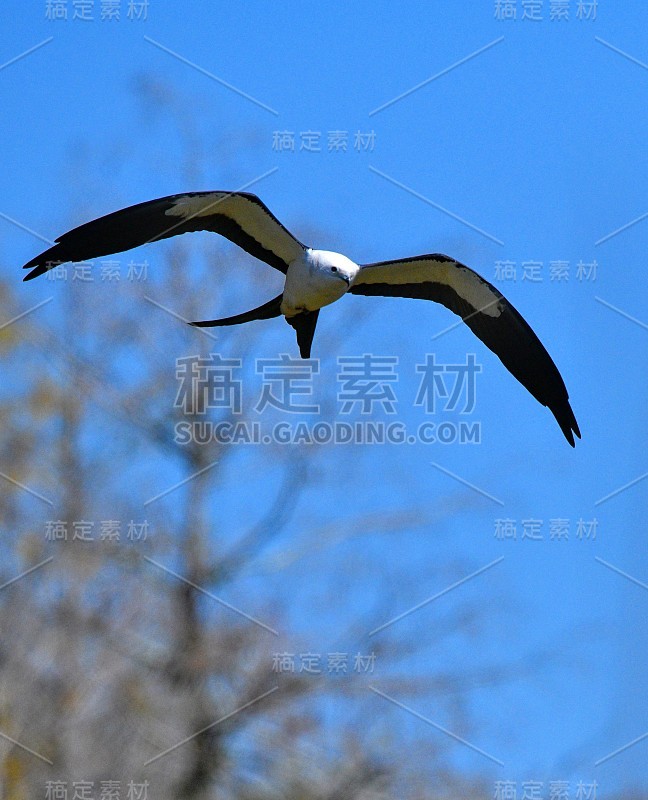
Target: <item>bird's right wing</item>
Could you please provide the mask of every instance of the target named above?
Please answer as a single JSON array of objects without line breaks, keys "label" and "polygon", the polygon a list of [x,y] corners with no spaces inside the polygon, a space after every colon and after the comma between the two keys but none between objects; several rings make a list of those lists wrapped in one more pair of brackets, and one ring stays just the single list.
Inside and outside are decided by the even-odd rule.
[{"label": "bird's right wing", "polygon": [[350,290],[353,294],[417,298],[435,301],[460,316],[473,333],[495,354],[518,381],[541,403],[551,410],[569,443],[574,446],[574,433],[580,438],[580,432],[570,404],[565,384],[554,362],[534,332],[518,311],[497,289],[471,269],[444,255],[432,254],[392,261],[363,265]]},{"label": "bird's right wing", "polygon": [[82,225],[59,237],[51,248],[29,261],[23,268],[32,270],[24,279],[33,279],[59,263],[83,261],[128,250],[138,246],[184,233],[204,230],[215,232],[227,238],[255,257],[267,263],[285,274],[291,261],[300,256],[305,248],[277,219],[257,196],[248,193],[216,191],[178,194],[138,204],[107,215]]}]

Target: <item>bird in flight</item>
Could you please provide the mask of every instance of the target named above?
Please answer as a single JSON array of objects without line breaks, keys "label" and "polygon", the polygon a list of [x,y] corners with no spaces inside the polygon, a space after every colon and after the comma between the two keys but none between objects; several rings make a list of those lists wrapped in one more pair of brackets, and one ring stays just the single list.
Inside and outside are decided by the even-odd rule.
[{"label": "bird in flight", "polygon": [[425,299],[440,303],[460,317],[483,343],[497,355],[507,369],[540,403],[551,410],[568,442],[574,447],[574,435],[581,437],[562,377],[547,351],[526,321],[497,289],[471,269],[445,255],[431,254],[361,265],[338,253],[306,247],[285,228],[258,197],[250,193],[214,191],[177,194],[131,206],[82,225],[59,237],[53,246],[28,262],[23,268],[32,270],[23,280],[30,280],[64,262],[77,262],[120,252],[175,235],[203,230],[217,233],[286,275],[282,294],[254,309],[227,318],[190,323],[198,327],[226,326],[283,315],[296,332],[300,355],[309,358],[320,309],[347,294]]}]

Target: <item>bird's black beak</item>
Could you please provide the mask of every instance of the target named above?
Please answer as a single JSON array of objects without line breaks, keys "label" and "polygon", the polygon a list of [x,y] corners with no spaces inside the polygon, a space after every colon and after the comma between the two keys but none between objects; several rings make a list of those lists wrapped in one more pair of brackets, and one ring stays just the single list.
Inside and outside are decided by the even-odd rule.
[{"label": "bird's black beak", "polygon": [[344,274],[338,273],[339,277],[343,280],[344,280],[348,287],[349,285],[350,287],[351,280],[349,276]]}]

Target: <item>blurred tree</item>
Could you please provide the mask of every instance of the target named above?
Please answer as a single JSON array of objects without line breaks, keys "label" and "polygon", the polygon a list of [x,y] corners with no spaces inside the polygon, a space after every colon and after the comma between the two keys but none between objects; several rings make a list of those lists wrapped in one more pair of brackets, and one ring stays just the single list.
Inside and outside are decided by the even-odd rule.
[{"label": "blurred tree", "polygon": [[[471,729],[466,687],[507,679],[505,671],[452,673],[401,669],[424,647],[473,628],[479,610],[465,606],[430,626],[424,646],[408,628],[368,641],[366,632],[391,616],[393,593],[405,588],[383,582],[381,565],[343,554],[335,571],[311,578],[324,603],[351,589],[360,569],[373,573],[378,590],[361,617],[344,619],[344,629],[332,637],[330,613],[323,604],[319,619],[299,620],[298,572],[305,559],[363,536],[438,526],[466,498],[448,498],[439,512],[416,508],[374,515],[336,507],[332,525],[320,506],[304,500],[327,491],[327,476],[342,468],[349,451],[322,447],[266,445],[254,447],[175,442],[175,424],[205,418],[177,405],[176,358],[214,353],[243,359],[245,386],[260,387],[249,354],[276,354],[278,341],[292,344],[292,331],[257,323],[218,335],[189,328],[182,320],[241,309],[240,297],[265,299],[274,276],[231,247],[207,235],[176,240],[112,259],[112,270],[102,259],[87,272],[67,266],[67,277],[41,280],[39,296],[56,300],[0,331],[2,367],[7,379],[0,397],[3,424],[0,445],[4,490],[0,496],[2,544],[0,607],[0,778],[5,798],[197,799],[219,797],[239,800],[466,796],[476,785],[451,768],[448,755],[452,740],[406,733],[407,714],[377,698],[368,688],[372,675],[348,668],[343,677],[279,667],[282,654],[311,652],[314,635],[321,652],[370,653],[386,665],[380,686],[402,696],[432,698],[462,737]],[[192,114],[170,90],[142,80],[138,87],[145,108],[179,122],[185,181],[202,187],[219,154],[191,124]],[[75,211],[73,224],[97,211],[88,201],[93,171],[73,167],[86,215]],[[12,273],[0,296],[5,320],[20,314]],[[334,385],[320,397],[324,419],[333,419]],[[231,408],[212,409],[206,418],[214,422],[232,420]],[[334,353],[335,341],[329,330],[319,343]],[[236,272],[231,291],[221,278]],[[258,419],[246,408],[238,420]],[[450,565],[434,565],[430,570],[447,572]]]}]

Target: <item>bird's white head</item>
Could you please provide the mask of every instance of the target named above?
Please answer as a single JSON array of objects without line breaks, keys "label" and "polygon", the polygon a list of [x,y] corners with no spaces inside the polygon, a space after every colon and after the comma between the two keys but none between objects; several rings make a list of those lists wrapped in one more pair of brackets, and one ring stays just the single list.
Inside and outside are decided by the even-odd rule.
[{"label": "bird's white head", "polygon": [[349,289],[358,272],[360,267],[344,255],[335,252],[322,250],[309,250],[309,259],[311,267],[319,277],[333,281],[343,281]]},{"label": "bird's white head", "polygon": [[287,272],[282,303],[282,313],[289,315],[305,310],[315,310],[338,300],[347,292],[359,271],[360,267],[342,254],[321,250],[307,249],[291,263]]}]

